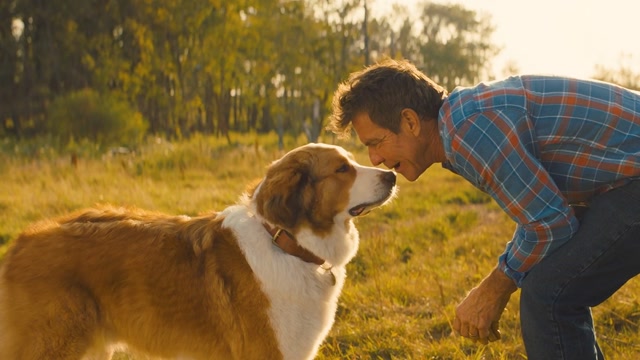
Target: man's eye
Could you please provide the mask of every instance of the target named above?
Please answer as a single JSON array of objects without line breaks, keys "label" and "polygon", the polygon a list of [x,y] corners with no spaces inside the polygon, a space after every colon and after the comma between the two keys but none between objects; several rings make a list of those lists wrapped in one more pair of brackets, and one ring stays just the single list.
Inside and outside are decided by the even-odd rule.
[{"label": "man's eye", "polygon": [[347,164],[343,164],[343,165],[339,167],[336,171],[337,173],[341,173],[348,172],[350,168],[351,167]]}]

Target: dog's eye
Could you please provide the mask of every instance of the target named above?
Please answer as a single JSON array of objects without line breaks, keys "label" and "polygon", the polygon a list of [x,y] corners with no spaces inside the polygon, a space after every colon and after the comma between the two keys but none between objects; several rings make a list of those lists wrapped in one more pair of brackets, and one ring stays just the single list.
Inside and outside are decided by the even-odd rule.
[{"label": "dog's eye", "polygon": [[350,168],[351,167],[347,164],[343,164],[343,165],[339,167],[336,171],[337,173],[341,173],[348,172]]}]

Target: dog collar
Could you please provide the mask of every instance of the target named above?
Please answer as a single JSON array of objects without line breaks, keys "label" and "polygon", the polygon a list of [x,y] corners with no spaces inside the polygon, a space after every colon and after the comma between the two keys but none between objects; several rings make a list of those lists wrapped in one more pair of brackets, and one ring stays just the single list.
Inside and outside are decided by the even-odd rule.
[{"label": "dog collar", "polygon": [[263,225],[272,238],[272,243],[284,252],[290,255],[297,257],[306,262],[319,265],[318,270],[319,273],[331,273],[332,285],[335,285],[336,281],[334,274],[332,272],[332,265],[323,259],[314,254],[310,251],[300,246],[294,236],[284,229],[280,228],[274,228],[265,222],[263,222]]}]

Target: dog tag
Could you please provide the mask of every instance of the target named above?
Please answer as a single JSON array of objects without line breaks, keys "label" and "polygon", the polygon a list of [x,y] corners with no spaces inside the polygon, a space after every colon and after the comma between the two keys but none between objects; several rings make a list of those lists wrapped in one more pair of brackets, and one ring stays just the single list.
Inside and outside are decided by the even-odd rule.
[{"label": "dog tag", "polygon": [[336,285],[336,278],[332,271],[330,270],[329,269],[329,273],[331,277],[331,285],[334,286]]},{"label": "dog tag", "polygon": [[329,274],[331,279],[331,285],[334,286],[336,285],[336,278],[332,271],[332,265],[326,262],[325,263],[319,266],[318,268],[318,272],[322,274]]}]

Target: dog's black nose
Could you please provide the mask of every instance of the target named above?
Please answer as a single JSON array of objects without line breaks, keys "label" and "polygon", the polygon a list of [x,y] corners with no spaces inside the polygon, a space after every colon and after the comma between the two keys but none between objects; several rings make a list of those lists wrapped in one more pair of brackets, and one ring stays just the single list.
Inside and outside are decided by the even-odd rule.
[{"label": "dog's black nose", "polygon": [[395,185],[396,181],[396,175],[394,172],[390,171],[385,171],[381,176],[383,182],[388,184],[391,186]]}]

